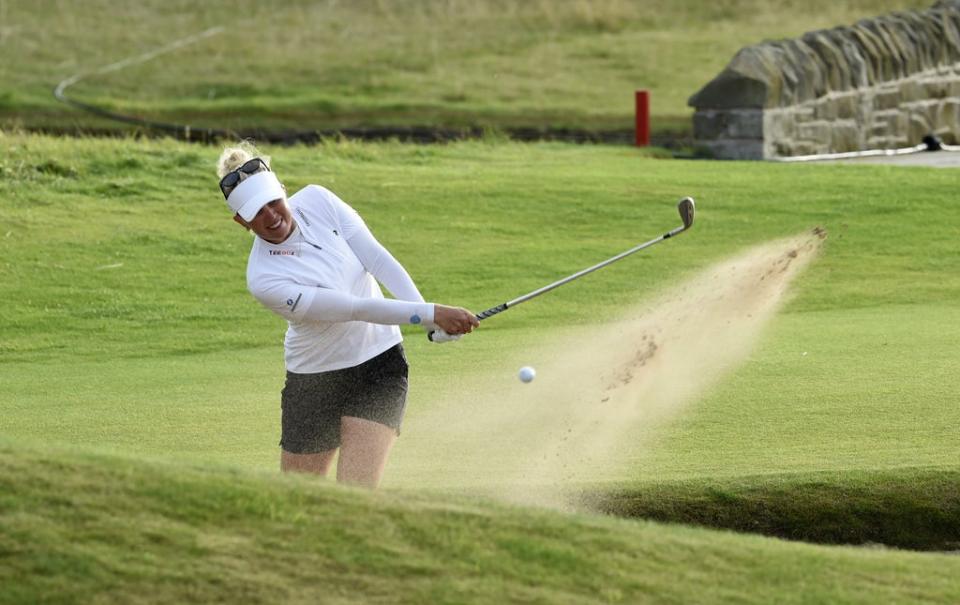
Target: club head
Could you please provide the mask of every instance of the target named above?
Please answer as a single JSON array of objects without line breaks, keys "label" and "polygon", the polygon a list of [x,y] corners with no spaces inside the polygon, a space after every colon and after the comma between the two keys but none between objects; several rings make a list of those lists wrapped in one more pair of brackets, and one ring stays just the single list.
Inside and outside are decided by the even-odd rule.
[{"label": "club head", "polygon": [[695,216],[695,205],[693,197],[684,197],[678,204],[678,210],[683,222],[684,230],[688,229],[693,225]]}]

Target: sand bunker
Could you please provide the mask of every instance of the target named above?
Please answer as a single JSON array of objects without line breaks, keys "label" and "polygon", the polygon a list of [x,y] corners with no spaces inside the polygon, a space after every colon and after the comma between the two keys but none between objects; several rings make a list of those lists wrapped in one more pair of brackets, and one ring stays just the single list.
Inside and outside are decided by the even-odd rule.
[{"label": "sand bunker", "polygon": [[462,395],[450,398],[409,420],[388,472],[387,485],[478,492],[516,502],[566,508],[570,491],[587,482],[629,480],[636,461],[661,424],[692,403],[719,378],[745,360],[762,330],[784,301],[790,282],[815,256],[826,233],[818,228],[802,235],[757,246],[736,257],[720,263],[611,322],[585,330],[565,333],[563,338],[517,354],[537,369],[537,380],[526,386],[517,381],[512,364],[494,379],[465,388]]}]

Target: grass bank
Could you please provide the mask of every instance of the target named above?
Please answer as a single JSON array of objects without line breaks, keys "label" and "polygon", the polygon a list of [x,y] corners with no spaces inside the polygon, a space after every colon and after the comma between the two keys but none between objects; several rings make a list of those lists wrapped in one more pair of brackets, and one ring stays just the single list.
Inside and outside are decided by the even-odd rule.
[{"label": "grass bank", "polygon": [[834,472],[784,474],[629,486],[619,491],[603,487],[590,495],[589,504],[599,510],[614,515],[764,534],[791,540],[832,544],[885,545],[908,549],[950,551],[960,551],[960,470],[949,468],[904,468],[840,473]]},{"label": "grass bank", "polygon": [[294,477],[264,476],[222,469],[152,463],[123,457],[94,456],[71,449],[37,448],[4,439],[0,444],[0,574],[1,603],[137,602],[154,603],[243,601],[247,603],[304,602],[487,603],[491,602],[648,603],[819,603],[952,603],[960,596],[960,560],[955,556],[815,546],[707,530],[510,508],[472,500],[389,492],[370,494]]}]

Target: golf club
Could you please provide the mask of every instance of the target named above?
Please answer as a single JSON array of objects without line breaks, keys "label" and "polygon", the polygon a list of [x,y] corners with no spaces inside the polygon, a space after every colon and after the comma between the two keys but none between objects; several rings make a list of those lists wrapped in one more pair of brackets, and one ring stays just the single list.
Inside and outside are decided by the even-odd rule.
[{"label": "golf club", "polygon": [[[693,225],[695,216],[695,204],[692,197],[684,197],[678,204],[678,210],[683,224],[654,239],[638,245],[613,257],[519,297],[476,314],[477,320],[483,320],[552,290],[558,287],[624,258],[634,253],[677,235],[687,230]],[[434,342],[445,342],[459,337],[448,334],[442,330],[436,330],[428,333],[428,339]]]}]

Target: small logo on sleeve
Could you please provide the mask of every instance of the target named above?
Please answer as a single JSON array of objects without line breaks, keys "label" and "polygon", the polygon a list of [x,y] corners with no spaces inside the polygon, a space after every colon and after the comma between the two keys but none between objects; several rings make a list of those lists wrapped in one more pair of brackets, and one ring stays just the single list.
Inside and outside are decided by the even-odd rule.
[{"label": "small logo on sleeve", "polygon": [[303,212],[300,208],[297,208],[296,211],[297,213],[301,218],[306,226],[311,226],[311,224],[304,213]]},{"label": "small logo on sleeve", "polygon": [[290,298],[286,299],[286,304],[290,309],[291,312],[295,311],[295,310],[299,303],[302,297],[302,293],[299,293],[296,299]]},{"label": "small logo on sleeve", "polygon": [[415,314],[410,317],[410,323],[413,324],[420,324],[422,320],[421,321],[421,317],[417,314]]}]

